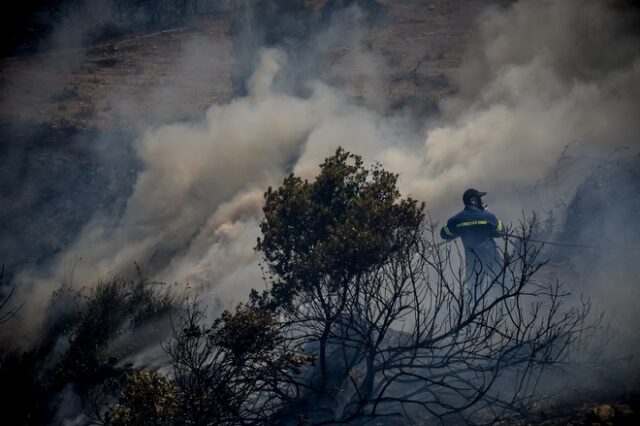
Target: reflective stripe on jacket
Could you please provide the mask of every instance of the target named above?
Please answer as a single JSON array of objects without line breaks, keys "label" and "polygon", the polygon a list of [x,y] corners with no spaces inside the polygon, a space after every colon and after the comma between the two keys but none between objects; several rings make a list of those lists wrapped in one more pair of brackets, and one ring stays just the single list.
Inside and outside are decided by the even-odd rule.
[{"label": "reflective stripe on jacket", "polygon": [[499,220],[491,213],[472,205],[467,205],[464,209],[449,219],[446,224],[442,227],[440,234],[443,239],[447,240],[451,240],[457,237],[461,237],[465,247],[473,248],[488,241],[493,242],[493,238],[501,237],[504,233],[504,226],[501,220]]},{"label": "reflective stripe on jacket", "polygon": [[452,240],[458,237],[461,237],[465,250],[465,255],[467,266],[467,273],[478,267],[473,264],[479,261],[486,267],[493,267],[492,265],[498,258],[498,253],[494,238],[503,236],[505,231],[502,221],[497,219],[492,213],[481,209],[473,205],[467,205],[464,209],[449,219],[440,232],[441,237],[445,240]]}]

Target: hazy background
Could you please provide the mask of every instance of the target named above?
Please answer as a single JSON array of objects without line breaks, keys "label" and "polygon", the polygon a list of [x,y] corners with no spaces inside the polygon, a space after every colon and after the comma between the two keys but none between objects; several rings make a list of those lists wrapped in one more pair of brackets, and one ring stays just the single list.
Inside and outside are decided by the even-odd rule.
[{"label": "hazy background", "polygon": [[[599,249],[550,248],[553,271],[578,293],[586,293],[608,317],[617,336],[611,345],[617,355],[638,345],[639,242],[640,54],[637,8],[628,2],[563,0],[522,0],[513,2],[433,2],[436,8],[452,7],[472,11],[466,29],[455,36],[464,39],[465,52],[450,74],[423,75],[421,69],[448,60],[445,42],[432,44],[428,31],[406,42],[389,35],[408,55],[419,47],[427,52],[407,75],[389,56],[395,45],[382,36],[412,7],[427,7],[408,2],[406,6],[381,1],[332,2],[320,12],[308,15],[285,3],[248,2],[217,21],[227,38],[211,33],[169,32],[164,35],[176,54],[170,58],[148,52],[144,63],[114,83],[102,79],[92,127],[71,137],[87,170],[67,184],[86,186],[85,197],[67,198],[76,230],[60,241],[55,252],[43,250],[37,262],[22,263],[12,272],[24,304],[19,330],[36,329],[47,302],[63,278],[85,287],[108,275],[134,273],[136,261],[150,278],[204,289],[208,299],[227,307],[246,299],[249,289],[264,286],[254,251],[264,191],[291,172],[312,179],[323,159],[341,146],[400,175],[401,193],[425,201],[433,219],[442,222],[461,207],[461,193],[470,186],[486,191],[490,209],[508,224],[535,210],[546,222],[540,238],[603,247]],[[99,53],[86,46],[86,27],[109,21],[114,13],[111,2],[86,2],[86,10],[73,9],[59,19],[37,52],[17,66],[14,58],[3,61],[2,107],[23,120],[12,124],[3,143],[4,168],[2,185],[13,207],[4,209],[5,225],[15,217],[38,218],[41,193],[24,174],[56,163],[56,145],[46,144],[44,165],[14,145],[21,127],[48,115],[38,105],[61,94],[68,78]],[[398,102],[421,94],[396,94],[406,86],[389,86],[389,80],[421,78],[424,86],[449,88],[426,104]],[[44,218],[45,227],[29,227],[35,246],[63,218]],[[5,253],[28,252],[31,248],[17,243],[4,247]],[[43,133],[64,131],[65,126],[44,127]],[[111,45],[125,49],[133,43],[124,39]],[[80,108],[77,121],[66,125],[78,127],[84,123]],[[90,71],[100,80],[102,68]],[[74,156],[59,159],[75,163]]]}]

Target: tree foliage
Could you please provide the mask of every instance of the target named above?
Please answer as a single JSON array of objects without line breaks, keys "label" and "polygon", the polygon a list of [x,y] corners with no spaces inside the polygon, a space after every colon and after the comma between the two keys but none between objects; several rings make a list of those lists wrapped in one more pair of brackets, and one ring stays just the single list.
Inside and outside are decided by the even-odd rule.
[{"label": "tree foliage", "polygon": [[257,249],[262,255],[270,273],[271,289],[266,297],[271,303],[270,307],[276,310],[284,308],[295,310],[300,303],[314,305],[319,301],[312,324],[307,324],[312,332],[308,334],[310,342],[318,342],[322,382],[327,380],[327,346],[329,334],[347,306],[349,288],[358,277],[378,267],[394,254],[398,253],[412,243],[412,237],[419,228],[423,218],[424,206],[413,199],[401,199],[397,184],[397,176],[376,165],[370,170],[365,167],[360,157],[340,148],[322,163],[318,177],[311,183],[291,174],[276,191],[270,187],[265,194],[264,218],[261,224],[262,238],[258,239]]},{"label": "tree foliage", "polygon": [[273,286],[271,294],[277,296],[276,305],[281,306],[290,303],[298,293],[312,291],[324,282],[338,288],[352,277],[378,266],[393,253],[399,251],[423,220],[424,206],[411,199],[401,199],[396,185],[398,176],[375,166],[370,170],[364,167],[361,157],[339,149],[335,155],[326,159],[320,167],[320,173],[312,183],[293,175],[288,176],[277,190],[269,188],[265,194],[264,218],[260,225],[263,237],[258,239],[257,251],[261,253],[269,270]]},{"label": "tree foliage", "polygon": [[[27,345],[13,347],[8,343],[0,349],[0,381],[7,392],[2,399],[7,408],[3,415],[15,425],[45,425],[56,409],[55,400],[67,387],[85,395],[94,387],[121,375],[123,369],[117,365],[136,348],[136,342],[127,339],[135,329],[163,316],[172,310],[177,303],[173,294],[159,283],[149,281],[140,276],[138,280],[128,280],[115,276],[107,280],[99,282],[92,288],[75,289],[64,283],[53,295],[46,313],[46,320],[39,336]],[[113,345],[118,338],[124,340],[127,344]]]},{"label": "tree foliage", "polygon": [[288,392],[288,383],[283,378],[300,372],[300,366],[310,361],[310,357],[289,350],[287,343],[280,331],[280,324],[269,312],[256,310],[240,306],[233,312],[226,311],[209,326],[204,326],[206,316],[200,302],[196,300],[189,305],[174,328],[174,337],[165,348],[172,362],[173,372],[171,380],[151,371],[136,371],[128,374],[123,385],[107,387],[106,392],[117,395],[117,403],[108,405],[106,410],[98,404],[96,416],[100,424],[118,426],[177,424],[206,425],[265,423],[283,401],[275,395],[286,396]]},{"label": "tree foliage", "polygon": [[174,385],[170,380],[154,371],[136,370],[126,374],[123,382],[114,380],[113,385],[119,396],[117,404],[111,405],[104,415],[103,424],[113,426],[126,426],[130,425],[151,426],[173,425],[176,406],[176,390]]}]

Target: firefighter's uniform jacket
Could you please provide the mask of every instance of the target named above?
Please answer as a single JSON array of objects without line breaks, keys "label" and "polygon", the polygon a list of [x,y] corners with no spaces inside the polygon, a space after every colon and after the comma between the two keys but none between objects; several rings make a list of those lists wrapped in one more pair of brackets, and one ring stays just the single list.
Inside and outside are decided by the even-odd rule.
[{"label": "firefighter's uniform jacket", "polygon": [[465,265],[467,278],[471,279],[475,273],[482,273],[490,270],[496,272],[500,266],[500,258],[494,238],[504,236],[504,226],[501,220],[497,219],[493,214],[474,205],[466,205],[464,209],[449,219],[440,232],[441,237],[446,240],[452,240],[461,237],[465,250]]}]

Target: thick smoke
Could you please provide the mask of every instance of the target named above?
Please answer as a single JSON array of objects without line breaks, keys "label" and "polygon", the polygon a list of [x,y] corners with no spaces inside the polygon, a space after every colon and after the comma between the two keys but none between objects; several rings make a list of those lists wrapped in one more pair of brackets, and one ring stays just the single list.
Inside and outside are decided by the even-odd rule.
[{"label": "thick smoke", "polygon": [[[238,301],[245,299],[248,288],[262,285],[254,249],[264,189],[269,185],[277,185],[290,171],[312,179],[320,162],[340,145],[399,174],[403,193],[425,201],[433,217],[442,221],[459,206],[461,191],[472,185],[488,191],[494,213],[516,223],[522,210],[548,210],[569,202],[594,165],[590,159],[607,157],[622,147],[636,154],[640,135],[637,113],[640,109],[640,57],[638,37],[628,30],[627,16],[609,7],[607,2],[521,0],[506,7],[488,9],[481,17],[458,77],[459,94],[443,101],[439,117],[422,117],[420,123],[409,123],[406,116],[385,109],[384,95],[378,92],[359,100],[315,72],[312,81],[294,70],[302,63],[320,63],[324,57],[292,61],[294,54],[286,49],[254,49],[258,64],[247,84],[247,95],[210,106],[202,121],[174,123],[150,128],[134,144],[136,154],[143,166],[121,217],[95,217],[49,271],[26,271],[19,279],[31,303],[25,308],[31,321],[50,295],[70,259],[75,259],[74,282],[88,285],[107,274],[127,274],[136,262],[156,279],[206,287],[212,296]],[[334,26],[322,34],[346,34],[348,39],[326,41],[301,57],[325,54],[339,42],[353,47],[344,67],[365,69],[363,86],[377,88],[384,83],[384,70],[373,72],[382,62],[374,47],[361,48],[367,27],[352,32],[339,27],[345,20],[333,19]],[[187,54],[179,65],[186,75],[197,55]],[[567,156],[578,160],[563,168]],[[299,82],[303,81],[306,91],[300,95]],[[287,81],[295,82],[296,88],[287,87]],[[205,44],[197,49],[207,55]],[[563,218],[567,210],[557,211]]]},{"label": "thick smoke", "polygon": [[[62,259],[75,258],[74,282],[88,283],[100,276],[131,271],[135,260],[161,280],[217,286],[224,277],[247,265],[257,267],[252,248],[255,243],[263,193],[268,184],[277,184],[293,164],[296,172],[312,177],[319,161],[340,145],[356,150],[365,148],[366,141],[380,149],[385,144],[379,134],[378,116],[363,108],[352,105],[336,91],[316,82],[312,95],[305,99],[272,91],[273,79],[285,58],[281,51],[263,49],[259,66],[249,82],[249,95],[223,105],[214,105],[207,112],[204,122],[165,125],[148,131],[136,144],[136,152],[146,167],[139,175],[122,216],[117,218],[97,218],[88,224],[77,240],[66,252]],[[43,294],[51,290],[47,283],[34,277],[24,277],[23,281],[31,284],[34,292]],[[63,274],[63,260],[52,276]],[[306,161],[314,165],[306,171],[302,170]],[[31,299],[46,300],[45,296]]]},{"label": "thick smoke", "polygon": [[429,200],[443,200],[452,190],[456,194],[471,184],[493,191],[496,196],[492,198],[504,213],[511,216],[524,206],[516,204],[503,194],[543,180],[551,174],[566,147],[573,144],[571,154],[580,156],[605,155],[624,145],[637,150],[639,131],[636,115],[640,90],[640,59],[638,38],[626,35],[622,20],[602,2],[546,1],[542,2],[520,1],[505,10],[492,8],[482,16],[477,40],[460,72],[461,95],[445,101],[443,122],[430,130],[427,136],[421,169],[429,178],[416,181],[412,189]]}]

